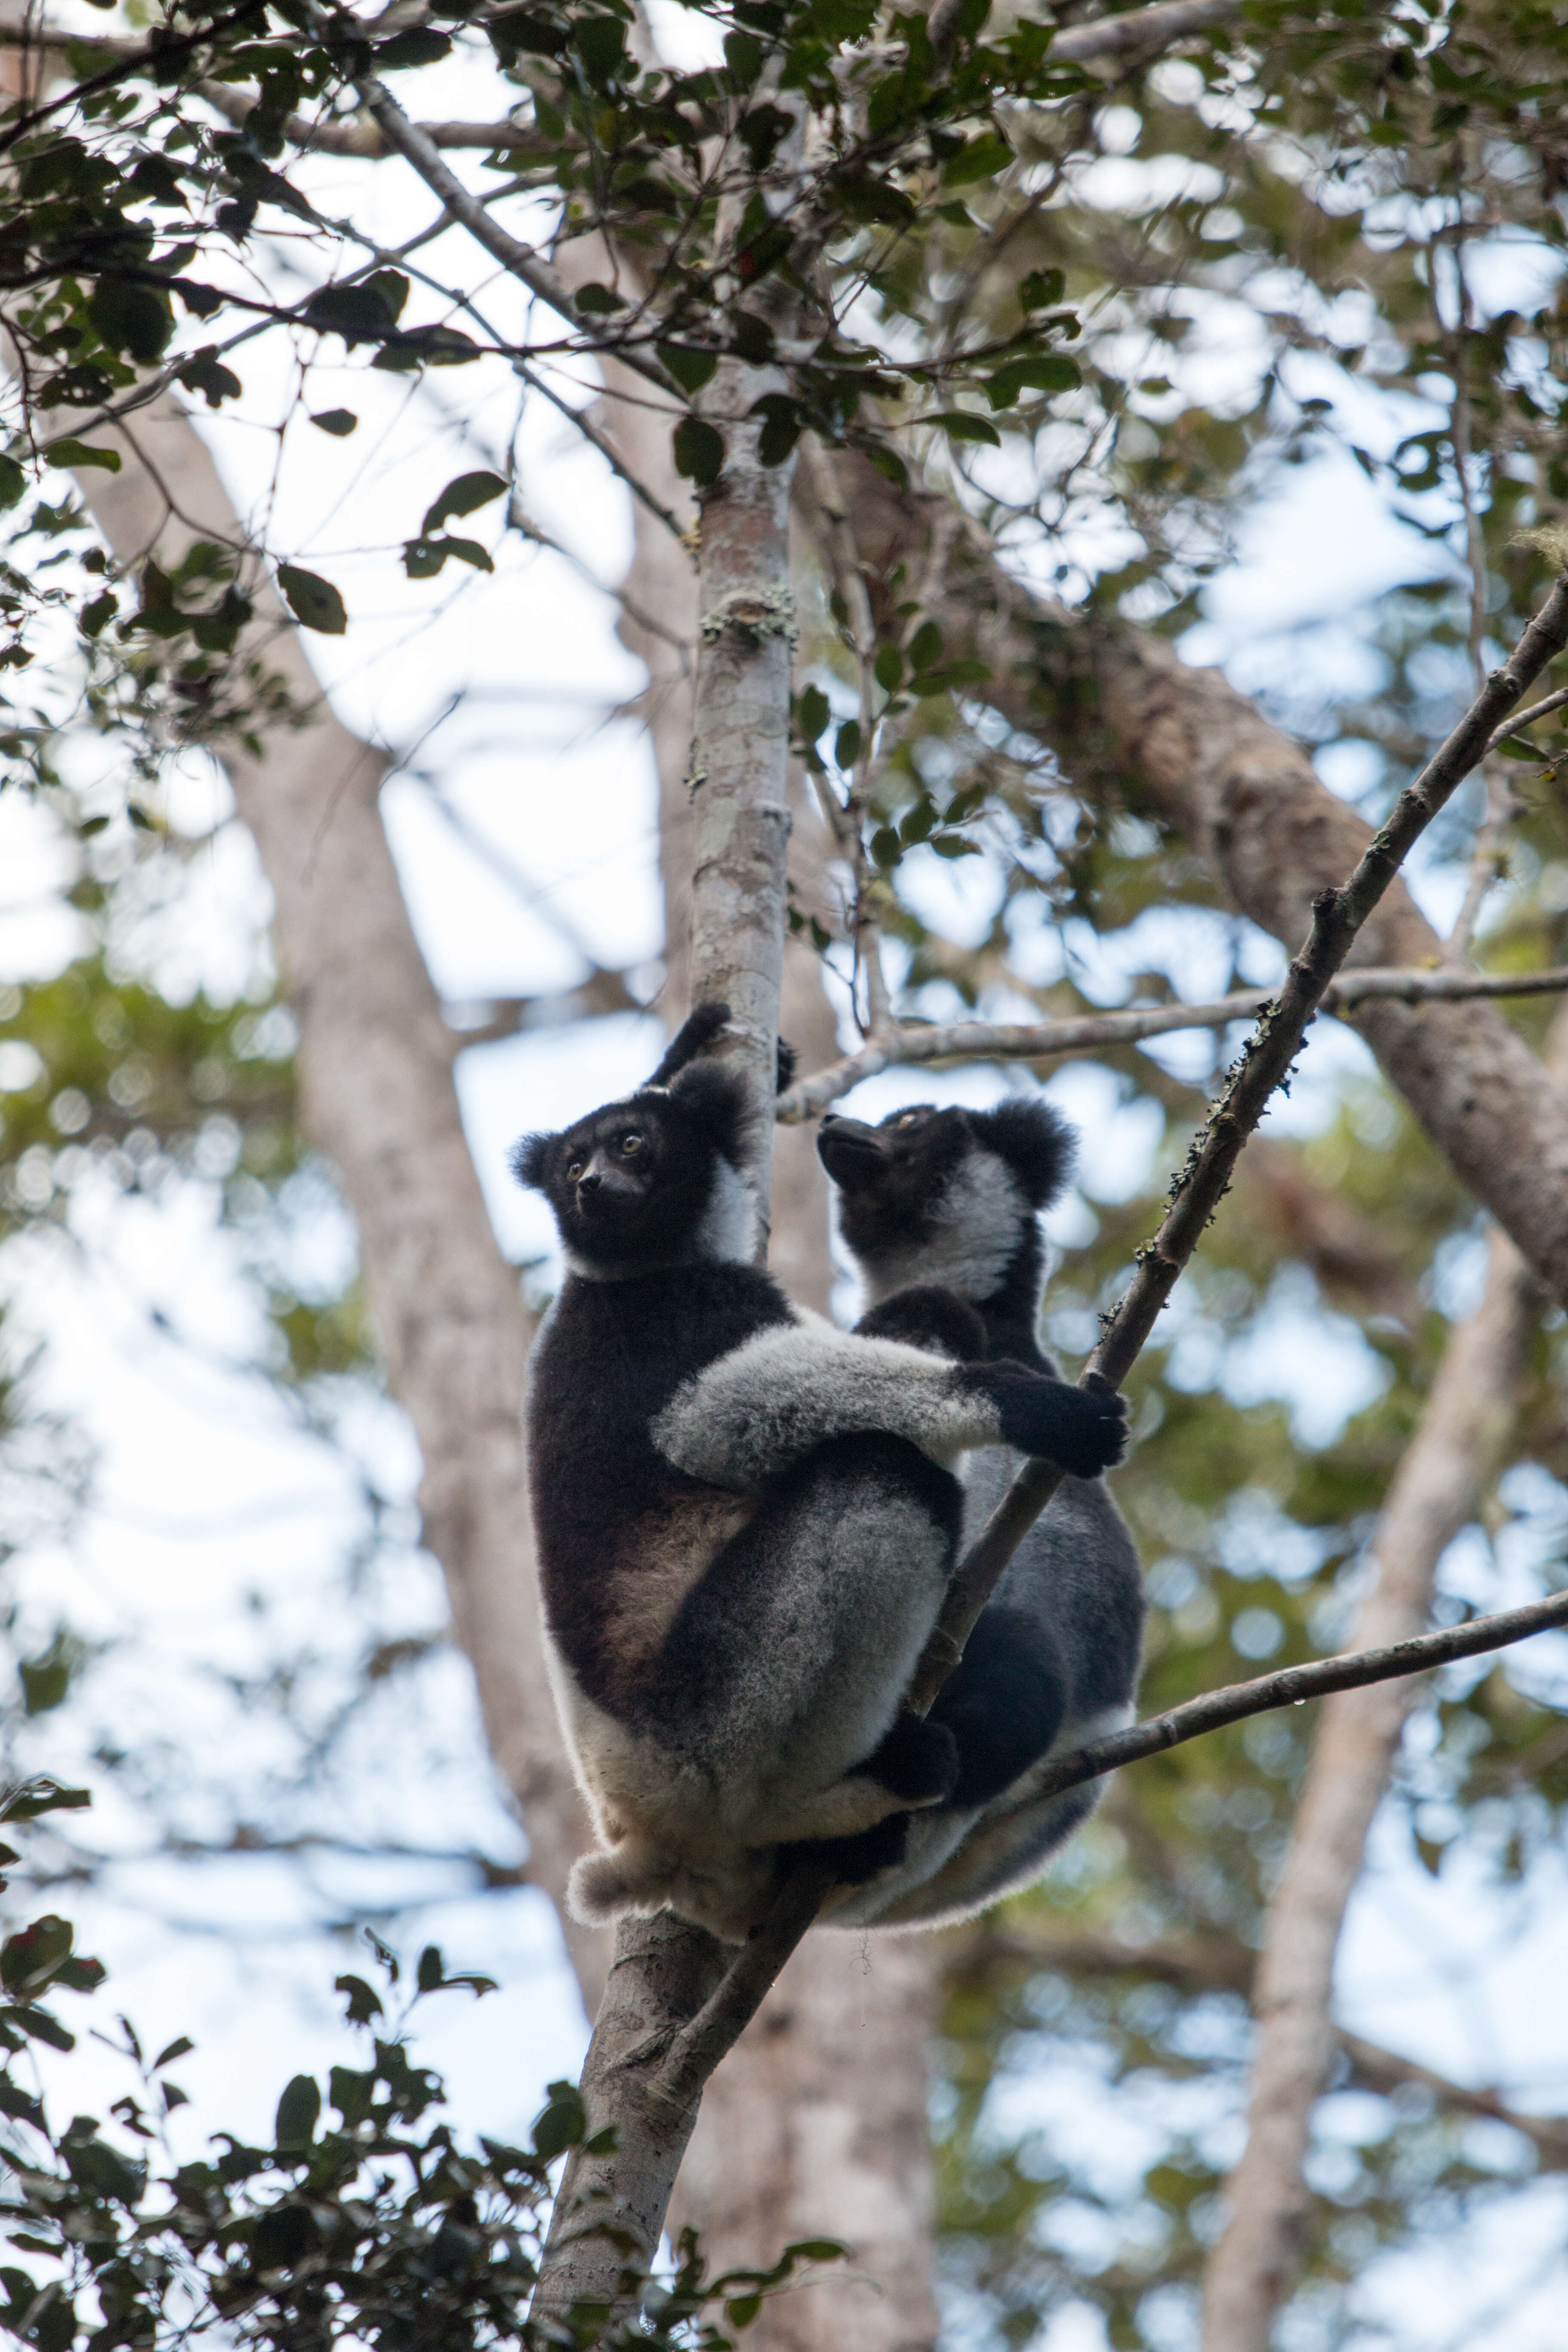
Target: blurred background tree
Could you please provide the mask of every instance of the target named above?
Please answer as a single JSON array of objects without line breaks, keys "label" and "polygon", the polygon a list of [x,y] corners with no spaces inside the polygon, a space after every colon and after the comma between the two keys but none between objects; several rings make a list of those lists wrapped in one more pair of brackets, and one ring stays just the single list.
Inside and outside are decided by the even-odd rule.
[{"label": "blurred background tree", "polygon": [[[527,1318],[549,1295],[543,1226],[504,1196],[501,1151],[511,1133],[576,1111],[640,1074],[681,1007],[690,656],[697,621],[689,562],[653,508],[692,512],[669,442],[613,352],[474,357],[462,377],[296,320],[254,346],[237,394],[199,369],[222,483],[167,391],[150,407],[77,380],[75,405],[16,414],[7,900],[1,926],[9,1769],[91,1781],[94,1813],[49,1819],[43,1877],[66,1886],[150,2033],[200,2025],[193,2146],[236,2096],[268,2115],[301,2047],[327,2052],[328,1954],[364,1926],[398,1943],[437,1934],[507,1989],[435,2053],[461,2112],[515,2133],[582,2044],[550,1895],[576,1830],[538,1677],[513,1655],[522,1559],[509,1448]],[[912,488],[870,471],[867,453],[806,436],[797,486],[797,749],[803,754],[785,1030],[818,1067],[857,1041],[870,925],[900,1019],[1027,1020],[1108,1004],[1208,999],[1280,971],[1303,902],[1302,830],[1323,824],[1282,750],[1239,776],[1237,696],[1215,700],[1206,663],[1311,751],[1330,804],[1375,820],[1496,658],[1560,559],[1564,32],[1514,5],[1132,11],[1137,38],[1000,112],[996,148],[952,172],[920,235],[875,216],[834,257],[847,318],[900,361],[984,347],[1036,310],[1071,307],[1072,374],[1047,367],[944,439],[876,411]],[[1316,1709],[1259,1720],[1126,1773],[1043,1888],[940,1941],[814,1940],[713,2090],[683,2208],[723,2258],[766,2259],[792,2236],[848,2241],[856,2275],[769,2306],[752,2339],[790,2352],[932,2341],[921,2117],[929,2019],[944,2342],[957,2347],[1196,2342],[1204,2273],[1245,2134],[1248,1993],[1295,1819]],[[1378,1517],[1440,1365],[1479,1307],[1487,1145],[1388,1078],[1393,1020],[1321,1025],[1139,1372],[1136,1450],[1116,1482],[1152,1579],[1146,1710],[1346,1639],[1369,1582]],[[1546,2347],[1555,2330],[1568,2104],[1552,1938],[1560,1935],[1567,1696],[1560,1638],[1417,1694],[1350,1921],[1279,2343]],[[259,286],[275,311],[335,270],[325,222],[362,230],[366,273],[431,226],[429,204],[353,92],[322,97],[312,130],[239,129],[272,68],[253,53],[198,87],[132,80],[144,111],[98,119],[82,147],[132,179],[173,117],[191,132],[192,185],[213,208],[255,199],[225,296]],[[1228,1048],[1224,1034],[1188,1033],[1042,1066],[888,1071],[849,1099],[862,1112],[1042,1083],[1084,1129],[1047,1339],[1070,1364],[1149,1229]],[[399,8],[380,56],[418,120],[482,125],[469,176],[558,266],[598,284],[591,212],[573,222],[560,158],[582,158],[552,16]],[[1455,803],[1411,877],[1433,950],[1491,971],[1562,961],[1568,837],[1551,726]],[[1436,1618],[1508,1603],[1558,1582],[1567,1530],[1560,1306],[1522,1281],[1516,1360],[1440,1549]],[[785,1130],[775,1202],[784,1277],[825,1304],[833,1276],[808,1131]],[[849,853],[813,822],[808,753],[830,784],[856,777],[841,730],[896,704]],[[326,719],[267,561],[342,585],[353,625],[312,639],[338,719]],[[447,478],[500,485],[465,528],[493,569],[404,560]],[[759,13],[659,9],[651,37],[695,73]],[[140,18],[61,28],[100,47],[12,47],[37,77],[96,70]],[[27,470],[58,424],[121,469]],[[480,292],[472,255],[421,249],[457,316]],[[1546,1050],[1549,1005],[1487,1017]],[[314,216],[279,205],[274,134]],[[1062,53],[1096,12],[1054,12]]]}]

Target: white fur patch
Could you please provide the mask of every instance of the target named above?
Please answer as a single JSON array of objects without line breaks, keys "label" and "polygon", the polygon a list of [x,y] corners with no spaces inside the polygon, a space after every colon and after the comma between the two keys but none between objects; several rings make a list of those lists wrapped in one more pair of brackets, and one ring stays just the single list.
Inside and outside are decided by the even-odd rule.
[{"label": "white fur patch", "polygon": [[755,1255],[758,1227],[756,1202],[750,1187],[728,1160],[720,1157],[710,1198],[695,1234],[693,1255],[705,1260],[749,1264]]},{"label": "white fur patch", "polygon": [[935,1223],[930,1235],[864,1265],[868,1302],[877,1304],[912,1283],[943,1286],[973,1301],[992,1297],[1000,1286],[1031,1213],[1021,1187],[1000,1155],[979,1148],[968,1153],[954,1172],[934,1213]]}]

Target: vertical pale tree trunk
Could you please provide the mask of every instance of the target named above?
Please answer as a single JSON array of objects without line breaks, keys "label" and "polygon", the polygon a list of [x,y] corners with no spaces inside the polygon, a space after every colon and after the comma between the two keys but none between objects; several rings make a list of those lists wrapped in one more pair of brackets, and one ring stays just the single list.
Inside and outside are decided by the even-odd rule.
[{"label": "vertical pale tree trunk", "polygon": [[[1326,2084],[1336,2045],[1331,2011],[1335,1953],[1373,1818],[1387,1787],[1417,1684],[1395,1680],[1325,1700],[1283,1875],[1268,1909],[1253,1994],[1257,2029],[1247,2144],[1227,2187],[1228,2220],[1205,2274],[1203,2352],[1265,2352],[1300,2263],[1310,2218],[1310,2195],[1304,2175],[1313,2109]],[[1495,1228],[1489,1244],[1488,1281],[1480,1307],[1449,1339],[1422,1415],[1382,1509],[1371,1549],[1376,1573],[1348,1643],[1352,1650],[1391,1644],[1422,1633],[1428,1623],[1435,1572],[1443,1551],[1468,1522],[1503,1452],[1513,1423],[1523,1354],[1538,1297],[1531,1271],[1510,1240]],[[1568,1076],[1568,1017],[1557,1016],[1547,1067],[1559,1085]]]},{"label": "vertical pale tree trunk", "polygon": [[[935,2343],[927,2053],[937,1994],[933,1947],[924,1938],[853,1938],[818,1932],[805,1938],[755,2021],[710,2081],[679,2180],[671,2226],[695,2226],[715,2269],[766,2265],[789,2241],[830,2235],[851,2246],[851,2264],[767,2305],[746,2339],[759,2352],[921,2352]],[[695,570],[671,534],[637,504],[627,601],[669,632],[658,636],[624,612],[619,633],[650,674],[642,705],[658,765],[668,1017],[672,1024],[689,1005],[691,660],[671,636],[696,645],[698,601]],[[775,1135],[771,1265],[794,1298],[826,1312],[832,1285],[826,1183],[810,1127],[790,1127]],[[837,1053],[837,1026],[814,951],[793,938],[784,948],[779,1027],[808,1068],[824,1066]],[[639,404],[609,402],[598,417],[628,466],[678,512],[682,491],[669,459],[668,425]],[[794,783],[790,875],[804,908],[822,904],[826,846],[820,821]]]},{"label": "vertical pale tree trunk", "polygon": [[[473,1666],[489,1747],[521,1811],[531,1842],[531,1874],[559,1907],[566,1876],[587,1826],[561,1738],[542,1662],[519,1415],[529,1328],[515,1275],[498,1249],[461,1123],[453,1075],[457,1049],[414,936],[381,821],[378,796],[386,761],[332,719],[289,617],[264,578],[250,582],[258,610],[244,648],[282,678],[309,723],[275,733],[266,759],[226,749],[223,760],[275,896],[274,931],[285,992],[299,1022],[302,1120],[309,1138],[335,1165],[357,1224],[363,1276],[393,1392],[410,1412],[423,1457],[420,1505],[426,1542],[444,1570],[456,1635]],[[124,460],[120,475],[84,471],[79,485],[110,548],[126,564],[155,550],[168,564],[199,534],[234,544],[241,528],[206,447],[182,410],[167,396],[113,434]],[[604,1978],[605,1937],[567,1923],[569,1946],[590,2005]]]}]

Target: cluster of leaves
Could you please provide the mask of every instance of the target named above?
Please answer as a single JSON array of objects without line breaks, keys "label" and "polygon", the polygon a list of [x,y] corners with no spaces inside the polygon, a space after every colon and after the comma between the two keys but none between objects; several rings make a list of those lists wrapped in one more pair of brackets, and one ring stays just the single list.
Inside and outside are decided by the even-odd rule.
[{"label": "cluster of leaves", "polygon": [[[444,2116],[440,2079],[413,2063],[405,2036],[416,2002],[447,1990],[492,1991],[492,1979],[447,1969],[437,1946],[420,1953],[412,1992],[391,2021],[382,1993],[355,1973],[338,1978],[348,2022],[367,2042],[365,2064],[331,2067],[325,2098],[315,2076],[296,2074],[279,2095],[271,2144],[261,2147],[221,2130],[216,2156],[181,2163],[169,2145],[168,2119],[189,2102],[166,2071],[194,2047],[182,2036],[149,2060],[123,2019],[121,2048],[139,2076],[138,2091],[112,2103],[112,2124],[85,2114],[54,2124],[30,2060],[39,2050],[70,2051],[76,2038],[49,2004],[59,1993],[96,1994],[105,1977],[101,1964],[76,1954],[71,1922],[47,1913],[9,1932],[0,1952],[0,2223],[20,2262],[0,2264],[1,2318],[17,2342],[47,2352],[173,2347],[216,2327],[228,2341],[279,2352],[328,2352],[332,2344],[367,2342],[387,2352],[481,2352],[484,2347],[722,2350],[801,2266],[834,2260],[842,2250],[824,2240],[790,2246],[773,2268],[710,2277],[689,2236],[671,2278],[637,2290],[628,2313],[582,2306],[549,2321],[526,2315],[550,2206],[552,2162],[579,2143],[595,2147],[576,2088],[555,2083],[525,2150],[490,2138],[465,2147]],[[89,1801],[87,1791],[36,1780],[0,1798],[0,1821],[12,1829]],[[371,1938],[390,1999],[402,1973],[393,1951]]]},{"label": "cluster of leaves", "polygon": [[[218,407],[244,392],[226,355],[272,326],[310,344],[322,336],[394,373],[463,363],[497,350],[514,361],[613,352],[689,410],[675,429],[676,465],[700,488],[724,466],[726,416],[700,397],[725,357],[770,373],[742,396],[763,419],[763,462],[783,463],[806,427],[860,446],[901,480],[889,420],[918,394],[921,423],[964,442],[995,443],[991,415],[1079,382],[1059,273],[1018,272],[1013,317],[979,336],[950,336],[940,352],[908,353],[854,331],[849,316],[863,294],[893,299],[892,257],[933,221],[968,222],[967,194],[1014,162],[1008,126],[1017,108],[1058,110],[1089,89],[1082,70],[1052,63],[1049,27],[1025,19],[991,32],[987,0],[966,0],[940,57],[920,13],[880,12],[871,0],[745,0],[720,10],[724,63],[695,73],[639,67],[632,56],[630,0],[542,0],[538,7],[442,6],[444,24],[377,39],[354,16],[300,1],[181,8],[140,41],[57,40],[39,56],[41,80],[0,125],[0,287],[19,369],[20,425],[0,470],[0,500],[20,501],[30,462],[115,467],[120,457],[90,426],[141,402],[149,369]],[[347,125],[391,76],[446,56],[456,39],[487,44],[514,100],[489,162],[499,185],[554,194],[565,238],[603,237],[617,280],[577,287],[524,344],[465,334],[445,314],[472,306],[463,286],[418,276],[445,315],[409,321],[413,281],[349,222],[325,217],[289,176],[315,124]],[[251,598],[235,578],[199,613],[160,574],[117,631],[192,632],[195,684],[233,646]],[[283,222],[319,247],[327,281],[295,303],[270,300],[232,266]],[[279,584],[304,625],[336,633],[346,619],[331,583],[289,564]],[[404,556],[411,577],[429,577],[448,555],[485,562],[476,542],[441,538],[429,520]],[[117,591],[101,582],[80,600],[83,633],[93,640],[116,619]],[[14,657],[28,653],[30,615],[19,589]],[[339,407],[314,420],[328,433],[351,433],[355,413]],[[812,121],[809,166],[789,146],[803,113]],[[237,127],[226,121],[226,92],[255,94]],[[40,96],[58,68],[75,80]],[[952,404],[967,387],[985,411]]]}]

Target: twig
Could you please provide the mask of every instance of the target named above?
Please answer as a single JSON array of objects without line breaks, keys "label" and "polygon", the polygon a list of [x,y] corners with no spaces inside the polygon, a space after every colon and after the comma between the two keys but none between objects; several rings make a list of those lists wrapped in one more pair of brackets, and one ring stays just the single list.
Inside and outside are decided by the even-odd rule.
[{"label": "twig", "polygon": [[[1273,1003],[1277,991],[1255,988],[1205,1004],[1135,1008],[1026,1024],[994,1024],[974,1021],[939,1025],[897,1027],[794,1086],[778,1100],[777,1117],[786,1124],[808,1119],[868,1077],[896,1065],[917,1065],[952,1058],[1040,1060],[1255,1017]],[[1426,1001],[1552,994],[1568,990],[1568,966],[1517,974],[1481,974],[1467,969],[1367,968],[1336,978],[1324,991],[1321,1009],[1342,1013],[1371,1000]]]},{"label": "twig", "polygon": [[1567,1589],[1534,1603],[1383,1647],[1289,1668],[1202,1695],[1166,1713],[1103,1738],[1048,1767],[1030,1784],[1042,1800],[1229,1724],[1338,1692],[1410,1675],[1516,1643],[1541,1633],[1568,1626]]},{"label": "twig", "polygon": [[1568,704],[1568,688],[1564,688],[1542,698],[1500,726],[1496,730],[1485,747],[1486,755],[1495,751],[1503,741],[1521,734],[1536,721]]}]

